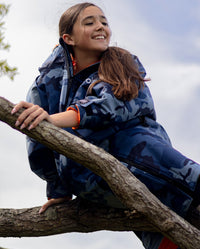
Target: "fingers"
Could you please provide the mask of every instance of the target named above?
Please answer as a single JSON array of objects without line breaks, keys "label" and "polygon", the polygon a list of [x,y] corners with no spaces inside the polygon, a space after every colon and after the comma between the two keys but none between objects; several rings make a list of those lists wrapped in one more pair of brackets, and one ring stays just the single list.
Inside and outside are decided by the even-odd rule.
[{"label": "fingers", "polygon": [[40,214],[46,211],[48,207],[54,204],[53,201],[53,199],[49,200],[40,208],[39,213]]},{"label": "fingers", "polygon": [[28,108],[32,106],[33,104],[28,102],[22,101],[20,102],[14,106],[13,110],[12,108],[11,114],[13,114],[17,112],[22,108],[25,107],[23,108]]},{"label": "fingers", "polygon": [[[32,123],[28,128],[30,130],[36,127],[42,120],[47,119],[48,115],[49,117],[48,113],[41,108],[37,110],[38,111],[34,113],[33,118],[34,121]],[[31,119],[29,123],[32,121]],[[35,115],[35,119],[34,117]]]},{"label": "fingers", "polygon": [[46,211],[48,207],[52,206],[52,205],[61,203],[67,201],[71,200],[71,197],[62,197],[64,198],[51,199],[49,200],[40,208],[39,213],[40,214]]},{"label": "fingers", "polygon": [[26,128],[31,122],[32,121],[39,115],[41,114],[42,110],[37,106],[32,106],[28,108],[21,113],[18,118],[15,125],[18,126],[22,125],[21,126],[20,129]]},{"label": "fingers", "polygon": [[47,119],[49,115],[48,114],[44,109],[37,105],[34,105],[31,103],[23,101],[22,101],[14,107],[11,112],[13,114],[20,110],[22,108],[26,108],[19,116],[15,124],[16,126],[20,126],[20,129],[28,128],[30,130],[36,127],[42,120]]}]

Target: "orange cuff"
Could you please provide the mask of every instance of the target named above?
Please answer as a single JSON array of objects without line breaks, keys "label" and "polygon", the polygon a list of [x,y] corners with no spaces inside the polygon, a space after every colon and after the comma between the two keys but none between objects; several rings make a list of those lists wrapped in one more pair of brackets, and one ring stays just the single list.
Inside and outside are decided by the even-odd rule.
[{"label": "orange cuff", "polygon": [[77,121],[78,125],[76,127],[72,127],[72,129],[77,129],[79,127],[80,121],[80,112],[78,106],[75,107],[78,109],[76,109],[72,107],[69,107],[68,106],[67,111],[72,110],[76,112],[77,114]]}]

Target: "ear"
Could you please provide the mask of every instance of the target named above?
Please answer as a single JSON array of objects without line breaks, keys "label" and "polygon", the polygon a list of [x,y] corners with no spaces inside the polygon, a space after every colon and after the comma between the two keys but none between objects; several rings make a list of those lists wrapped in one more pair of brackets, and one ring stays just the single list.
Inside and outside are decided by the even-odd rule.
[{"label": "ear", "polygon": [[72,46],[75,44],[73,39],[71,35],[67,34],[63,34],[63,36],[62,37],[65,43]]}]

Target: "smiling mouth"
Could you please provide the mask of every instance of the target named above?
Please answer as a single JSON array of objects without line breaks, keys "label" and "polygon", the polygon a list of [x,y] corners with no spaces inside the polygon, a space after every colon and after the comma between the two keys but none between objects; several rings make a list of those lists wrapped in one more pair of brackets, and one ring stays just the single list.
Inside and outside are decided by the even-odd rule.
[{"label": "smiling mouth", "polygon": [[99,40],[104,40],[106,37],[102,35],[98,35],[100,36],[96,36],[92,39]]}]

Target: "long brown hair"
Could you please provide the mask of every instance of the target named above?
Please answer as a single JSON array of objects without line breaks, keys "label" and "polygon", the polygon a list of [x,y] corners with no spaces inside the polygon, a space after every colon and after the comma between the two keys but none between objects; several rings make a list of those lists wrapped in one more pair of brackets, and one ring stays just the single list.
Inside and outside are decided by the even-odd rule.
[{"label": "long brown hair", "polygon": [[132,54],[128,51],[124,49],[117,47],[112,46],[108,48],[103,54],[101,60],[98,71],[99,80],[90,85],[88,92],[91,93],[94,85],[102,81],[104,81],[112,85],[112,90],[116,98],[123,100],[130,100],[137,97],[139,89],[144,86],[144,82],[149,80],[142,77],[143,72],[139,72],[138,66],[134,60]]},{"label": "long brown hair", "polygon": [[[102,55],[100,65],[98,70],[99,80],[93,83],[88,89],[88,93],[91,93],[93,86],[101,81],[104,81],[112,85],[112,89],[115,96],[119,99],[126,100],[130,100],[138,96],[138,91],[144,84],[145,79],[141,75],[136,64],[133,59],[132,55],[126,50],[118,47],[109,47]],[[99,7],[92,3],[86,2],[84,3],[76,4],[65,11],[62,15],[59,22],[59,34],[61,38],[65,34],[72,34],[73,27],[80,13],[86,8],[92,6]],[[69,46],[69,50],[73,55],[73,50],[71,46]]]}]

